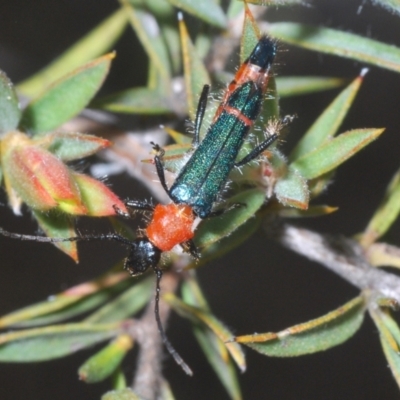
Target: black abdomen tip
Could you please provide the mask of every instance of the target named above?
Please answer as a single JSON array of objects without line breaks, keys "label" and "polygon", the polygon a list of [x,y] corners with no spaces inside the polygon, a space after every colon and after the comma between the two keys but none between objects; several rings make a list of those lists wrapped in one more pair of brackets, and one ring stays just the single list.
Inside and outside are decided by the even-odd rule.
[{"label": "black abdomen tip", "polygon": [[265,70],[269,68],[273,62],[276,54],[277,47],[275,42],[267,36],[263,36],[259,41],[250,55],[247,61],[252,64],[256,65]]}]

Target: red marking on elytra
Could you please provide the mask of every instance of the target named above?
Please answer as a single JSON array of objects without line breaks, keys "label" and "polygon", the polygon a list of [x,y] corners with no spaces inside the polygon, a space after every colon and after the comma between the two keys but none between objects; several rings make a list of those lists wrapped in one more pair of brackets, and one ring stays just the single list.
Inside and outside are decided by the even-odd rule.
[{"label": "red marking on elytra", "polygon": [[164,205],[160,204],[155,207],[152,219],[146,229],[147,236],[153,245],[162,251],[169,251],[176,245],[186,242],[194,237],[193,226],[195,216],[190,206],[182,204],[173,204]]},{"label": "red marking on elytra", "polygon": [[236,89],[248,81],[252,81],[256,86],[261,87],[265,94],[270,75],[268,70],[261,69],[259,66],[252,64],[248,62],[244,62],[240,67],[235,75],[234,79],[230,83],[227,88],[224,94],[222,101],[217,110],[213,119],[213,123],[218,119],[223,110],[227,110],[226,104],[229,98]]},{"label": "red marking on elytra", "polygon": [[249,118],[244,115],[237,109],[230,106],[225,106],[224,109],[224,111],[234,116],[246,125],[248,126],[252,126],[253,122]]}]

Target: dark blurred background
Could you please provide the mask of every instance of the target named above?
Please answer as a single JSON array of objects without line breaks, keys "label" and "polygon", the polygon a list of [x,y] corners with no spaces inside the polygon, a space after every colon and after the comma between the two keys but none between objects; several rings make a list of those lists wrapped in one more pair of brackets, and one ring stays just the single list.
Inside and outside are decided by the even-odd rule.
[{"label": "dark blurred background", "polygon": [[[198,271],[202,286],[216,315],[237,334],[279,330],[321,315],[343,304],[358,294],[357,290],[330,272],[283,249],[259,233],[229,256],[211,263]],[[268,358],[247,350],[248,369],[241,379],[245,399],[398,399],[399,391],[381,351],[377,330],[367,317],[360,331],[345,344],[323,353],[291,359]],[[340,207],[339,211],[330,216],[295,222],[316,231],[352,235],[362,231],[382,197],[387,183],[400,165],[399,110],[400,75],[387,70],[371,67],[353,107],[340,130],[369,127],[387,127],[384,135],[339,169],[333,183],[318,202]],[[0,66],[14,82],[20,81],[51,61],[118,7],[115,0],[39,0],[32,2],[22,0],[4,1],[0,2]],[[81,264],[77,265],[50,245],[13,241],[0,237],[0,315],[46,298],[50,295],[98,275],[123,256],[123,250],[112,244],[82,244]],[[77,368],[94,352],[90,349],[61,360],[35,364],[0,364],[0,399],[98,399],[108,388],[108,384],[88,385],[77,381]],[[362,0],[321,1],[313,1],[310,7],[281,8],[268,14],[270,21],[281,20],[297,21],[341,29],[400,46],[400,19]],[[198,347],[185,320],[173,316],[168,333],[172,342],[195,372],[194,378],[187,378],[168,356],[165,361],[165,374],[170,381],[177,399],[223,399],[228,398]],[[297,49],[281,44],[278,71],[280,75],[318,75],[354,78],[364,65],[351,61]],[[108,92],[146,83],[145,56],[132,32],[128,31],[116,48],[118,55],[104,89]],[[338,90],[281,101],[282,114],[298,114],[282,149],[286,153],[337,94]],[[6,205],[3,191],[0,196],[0,225],[14,232],[35,232],[36,227],[26,212],[22,218],[14,216]],[[112,179],[113,188],[122,198],[145,196],[139,184],[124,175]],[[400,226],[397,222],[384,239],[398,245]],[[132,378],[134,361],[131,357],[124,365],[128,380]]]}]

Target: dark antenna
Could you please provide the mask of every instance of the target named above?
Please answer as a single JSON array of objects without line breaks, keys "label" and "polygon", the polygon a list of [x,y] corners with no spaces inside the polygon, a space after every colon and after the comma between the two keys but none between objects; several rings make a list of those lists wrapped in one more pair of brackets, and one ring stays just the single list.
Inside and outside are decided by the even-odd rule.
[{"label": "dark antenna", "polygon": [[160,283],[163,273],[161,269],[154,267],[154,271],[156,275],[156,285],[155,308],[155,317],[158,329],[161,336],[163,342],[166,348],[169,353],[174,359],[176,363],[180,366],[187,375],[192,376],[194,375],[191,369],[185,362],[179,354],[175,349],[167,337],[160,318],[159,310],[160,288]]},{"label": "dark antenna", "polygon": [[[85,235],[67,238],[51,238],[43,236],[38,236],[12,233],[0,228],[0,234],[7,237],[25,241],[33,241],[47,243],[51,243],[79,241],[106,240],[116,241],[123,244],[128,247],[132,246],[132,241],[121,236],[115,233],[95,235]],[[157,326],[163,342],[168,352],[188,376],[193,376],[193,372],[176,350],[168,339],[161,321],[159,312],[160,288],[160,283],[163,273],[161,269],[155,266],[153,269],[156,275],[156,284],[155,309],[154,309]]]},{"label": "dark antenna", "polygon": [[200,97],[197,109],[195,121],[195,126],[193,144],[195,147],[199,144],[200,140],[200,131],[205,112],[207,104],[208,97],[210,90],[210,85],[205,84],[207,85],[204,85]]}]

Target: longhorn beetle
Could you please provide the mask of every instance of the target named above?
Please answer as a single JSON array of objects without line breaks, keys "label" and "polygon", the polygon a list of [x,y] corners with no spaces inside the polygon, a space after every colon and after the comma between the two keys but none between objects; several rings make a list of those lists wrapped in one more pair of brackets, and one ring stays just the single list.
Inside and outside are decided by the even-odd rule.
[{"label": "longhorn beetle", "polygon": [[255,159],[277,139],[278,133],[272,134],[254,148],[240,161],[236,161],[239,152],[250,129],[260,113],[271,72],[271,68],[276,52],[276,44],[266,36],[262,36],[250,55],[241,66],[227,89],[203,140],[200,143],[200,130],[206,108],[210,87],[205,85],[200,96],[194,126],[193,152],[169,189],[165,179],[163,161],[164,150],[152,142],[156,154],[154,160],[157,173],[162,186],[172,201],[169,205],[159,204],[155,206],[143,201],[126,200],[127,214],[115,207],[117,214],[131,219],[135,210],[152,213],[152,217],[146,228],[143,236],[134,240],[130,240],[116,233],[108,234],[86,235],[60,239],[11,233],[0,229],[2,235],[21,240],[31,240],[41,242],[50,242],[108,240],[119,242],[128,248],[128,254],[123,267],[134,276],[144,273],[150,266],[156,274],[155,319],[164,344],[171,355],[187,374],[192,375],[192,371],[173,347],[166,335],[159,316],[160,283],[163,272],[159,265],[162,252],[171,250],[174,246],[179,245],[196,259],[201,256],[192,240],[194,236],[194,225],[196,218],[205,219],[221,214],[224,210],[213,211],[213,207],[228,179],[229,174],[233,168],[242,166]]}]

